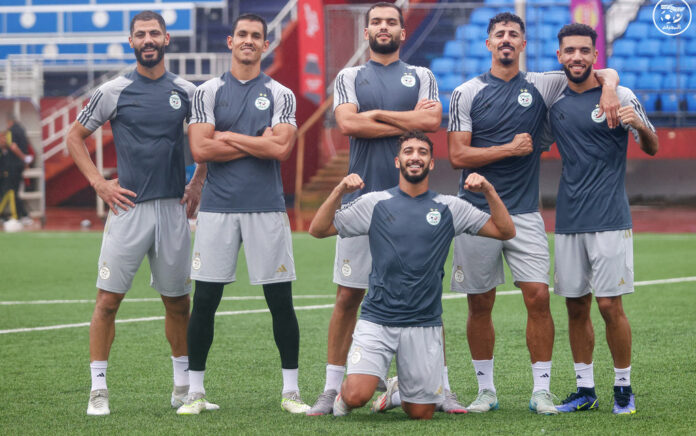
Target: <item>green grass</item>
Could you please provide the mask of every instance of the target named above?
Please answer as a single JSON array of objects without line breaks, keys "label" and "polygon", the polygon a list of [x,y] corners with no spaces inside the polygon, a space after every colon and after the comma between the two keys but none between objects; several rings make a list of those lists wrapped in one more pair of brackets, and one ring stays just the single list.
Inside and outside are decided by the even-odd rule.
[{"label": "green grass", "polygon": [[[438,413],[432,422],[410,422],[400,409],[376,417],[363,408],[345,418],[292,416],[279,409],[282,381],[268,313],[219,316],[205,380],[209,398],[222,406],[220,411],[195,417],[178,417],[168,405],[171,382],[170,352],[163,333],[163,321],[119,324],[109,363],[108,377],[112,415],[105,417],[86,417],[85,412],[90,383],[87,327],[0,334],[0,397],[4,399],[0,415],[0,426],[6,434],[207,434],[224,432],[234,434],[483,434],[693,434],[696,424],[691,412],[696,409],[696,324],[694,316],[696,281],[636,287],[636,293],[623,299],[633,330],[633,382],[639,413],[631,417],[616,417],[611,414],[613,371],[602,322],[596,307],[592,308],[596,334],[595,377],[600,403],[600,411],[550,417],[532,415],[527,409],[532,383],[524,334],[526,315],[520,295],[500,295],[493,312],[496,329],[496,380],[501,410],[483,415],[451,416]],[[3,258],[0,262],[0,301],[94,299],[100,233],[0,233]],[[639,234],[635,236],[636,281],[696,276],[696,235],[667,235]],[[294,295],[321,295],[326,297],[294,300],[297,307],[332,303],[336,285],[331,284],[334,240],[317,241],[304,234],[293,235],[298,279],[294,286]],[[304,400],[311,403],[323,388],[327,329],[331,309],[297,310],[301,330],[300,383]],[[475,396],[476,386],[465,337],[466,303],[464,299],[443,300],[447,339],[447,355],[451,384],[464,403]],[[0,330],[89,322],[94,303],[0,305]],[[575,389],[563,298],[551,296],[556,330],[551,389],[561,398]],[[149,271],[145,262],[119,312],[118,319],[164,315],[160,302],[128,302],[129,299],[158,297],[149,286]],[[262,296],[261,288],[249,286],[243,259],[238,270],[238,282],[227,287],[224,296]],[[263,300],[221,302],[220,311],[266,308]],[[509,282],[501,290],[514,289]]]}]

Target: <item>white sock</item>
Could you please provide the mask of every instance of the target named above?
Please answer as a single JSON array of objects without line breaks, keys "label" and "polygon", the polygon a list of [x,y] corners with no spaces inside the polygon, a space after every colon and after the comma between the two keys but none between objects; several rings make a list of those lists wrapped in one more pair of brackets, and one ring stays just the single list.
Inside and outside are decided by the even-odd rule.
[{"label": "white sock", "polygon": [[188,370],[189,382],[189,393],[193,393],[196,392],[201,393],[205,396],[204,382],[205,370],[200,371]]},{"label": "white sock", "polygon": [[631,386],[630,377],[631,366],[628,367],[623,369],[614,368],[615,374],[615,379],[614,386]]},{"label": "white sock", "polygon": [[188,356],[181,356],[177,357],[171,356],[173,367],[173,380],[175,386],[185,386],[189,385],[188,366]]},{"label": "white sock", "polygon": [[327,364],[326,369],[326,380],[325,384],[324,391],[333,390],[340,392],[342,383],[346,369],[345,366],[342,366]]},{"label": "white sock", "polygon": [[538,361],[531,365],[532,368],[533,380],[534,383],[533,392],[536,392],[542,390],[550,392],[551,361],[541,362],[543,361]]},{"label": "white sock", "polygon": [[283,388],[282,393],[291,392],[295,391],[299,393],[298,378],[298,368],[293,369],[282,369],[283,384]]},{"label": "white sock", "polygon": [[107,361],[94,361],[90,363],[92,385],[91,388],[92,391],[99,389],[107,389],[106,379],[106,375],[108,363]]},{"label": "white sock", "polygon": [[448,377],[448,367],[446,366],[444,367],[443,376],[443,386],[445,391],[451,391],[451,389]]},{"label": "white sock", "polygon": [[401,403],[400,392],[398,391],[393,393],[391,398],[392,404],[395,407],[397,407],[401,405]]},{"label": "white sock", "polygon": [[496,391],[493,381],[493,374],[494,360],[493,358],[489,360],[472,360],[478,382],[479,392],[485,389],[489,390],[495,393]]},{"label": "white sock", "polygon": [[594,388],[595,384],[594,382],[593,369],[593,363],[586,364],[584,363],[574,363],[574,367],[576,375],[576,383],[578,388],[584,387],[585,388]]}]

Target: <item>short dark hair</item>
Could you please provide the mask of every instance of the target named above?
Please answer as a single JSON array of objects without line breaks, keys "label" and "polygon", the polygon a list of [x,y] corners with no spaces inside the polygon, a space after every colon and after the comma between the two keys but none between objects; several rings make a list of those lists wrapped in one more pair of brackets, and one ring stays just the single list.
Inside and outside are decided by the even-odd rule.
[{"label": "short dark hair", "polygon": [[132,35],[134,30],[134,26],[136,21],[145,21],[156,20],[160,26],[163,32],[166,33],[166,25],[164,20],[162,16],[158,13],[150,10],[146,10],[135,15],[132,19],[130,23],[130,34]]},{"label": "short dark hair", "polygon": [[232,30],[231,34],[234,35],[238,22],[244,20],[249,21],[253,21],[262,23],[263,27],[263,37],[265,41],[267,38],[267,24],[264,18],[256,14],[250,13],[247,13],[240,15],[236,18],[232,24],[231,30]]},{"label": "short dark hair", "polygon": [[558,33],[557,38],[558,36],[559,47],[562,43],[563,38],[570,36],[587,36],[591,38],[592,42],[592,46],[594,47],[596,43],[597,35],[596,31],[588,25],[579,23],[571,23],[573,24],[568,24],[562,27]]},{"label": "short dark hair", "polygon": [[418,130],[415,130],[406,132],[399,137],[398,141],[399,147],[399,152],[403,143],[409,140],[414,139],[427,143],[429,145],[431,156],[433,153],[433,143],[429,137],[422,131]]},{"label": "short dark hair", "polygon": [[525,34],[525,25],[523,20],[517,15],[510,12],[503,12],[499,13],[490,19],[487,29],[487,34],[490,34],[493,29],[497,23],[501,23],[512,22],[519,24],[522,33]]},{"label": "short dark hair", "polygon": [[392,3],[387,2],[379,2],[371,6],[368,10],[365,16],[366,22],[366,27],[369,26],[369,22],[370,18],[369,18],[371,11],[377,8],[387,7],[395,9],[398,13],[401,27],[404,28],[404,20],[403,13],[401,8]]}]

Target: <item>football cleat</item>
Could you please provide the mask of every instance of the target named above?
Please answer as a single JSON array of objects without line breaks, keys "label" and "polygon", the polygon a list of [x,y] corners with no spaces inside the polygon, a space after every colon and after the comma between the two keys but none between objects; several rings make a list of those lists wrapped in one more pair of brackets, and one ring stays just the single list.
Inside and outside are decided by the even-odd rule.
[{"label": "football cleat", "polygon": [[189,386],[185,385],[186,386],[174,386],[171,396],[171,406],[174,408],[178,408],[184,404],[188,394]]},{"label": "football cleat", "polygon": [[177,409],[176,413],[179,415],[198,415],[203,411],[207,411],[218,410],[219,406],[215,404],[208,402],[205,398],[205,394],[198,392],[192,392],[194,393],[189,393],[184,404]]},{"label": "football cleat", "polygon": [[337,391],[332,389],[324,392],[318,397],[314,405],[305,413],[309,416],[314,416],[327,415],[332,413],[333,407],[334,402],[337,395],[338,395]]},{"label": "football cleat", "polygon": [[636,414],[635,397],[630,386],[614,386],[614,404],[612,412],[618,415],[627,415]]},{"label": "football cleat", "polygon": [[555,415],[559,413],[559,412],[553,402],[554,396],[548,391],[544,390],[540,390],[533,393],[529,403],[529,409],[534,412],[538,414],[549,415]]},{"label": "football cleat", "polygon": [[560,412],[565,413],[580,411],[593,410],[598,410],[598,400],[594,388],[578,387],[576,392],[569,394],[567,398],[561,402],[563,403],[555,408]]},{"label": "football cleat", "polygon": [[487,412],[491,410],[497,410],[499,406],[496,393],[494,391],[486,389],[482,389],[478,394],[475,400],[466,408],[468,412],[478,413],[482,413]]},{"label": "football cleat", "polygon": [[339,393],[334,401],[333,408],[333,415],[336,417],[340,417],[345,416],[349,414],[351,410],[345,403],[342,398],[341,393]]},{"label": "football cleat", "polygon": [[397,376],[389,378],[386,383],[386,391],[375,399],[371,407],[371,411],[374,413],[378,413],[387,411],[396,407],[392,402],[392,397],[394,393],[398,392],[399,389],[398,384],[398,378]]},{"label": "football cleat", "polygon": [[86,410],[87,415],[96,416],[110,415],[108,389],[98,389],[90,392],[90,394],[87,411]]},{"label": "football cleat", "polygon": [[295,414],[305,413],[310,410],[310,406],[306,404],[301,400],[300,395],[298,391],[290,391],[282,394],[281,405],[282,409]]},{"label": "football cleat", "polygon": [[444,393],[445,398],[442,403],[437,404],[436,411],[440,411],[453,414],[460,414],[467,413],[467,409],[458,402],[457,395],[453,392],[449,390],[445,390]]}]

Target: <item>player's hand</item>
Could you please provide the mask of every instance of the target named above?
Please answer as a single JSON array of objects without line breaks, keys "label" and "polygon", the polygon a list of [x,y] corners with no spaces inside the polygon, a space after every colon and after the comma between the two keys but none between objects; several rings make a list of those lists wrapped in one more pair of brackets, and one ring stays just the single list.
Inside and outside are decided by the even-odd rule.
[{"label": "player's hand", "polygon": [[213,139],[216,140],[223,141],[224,143],[226,135],[229,132],[215,131],[214,130]]},{"label": "player's hand", "polygon": [[350,193],[360,189],[364,188],[365,184],[359,175],[352,173],[342,179],[338,186],[339,191],[343,194]]},{"label": "player's hand", "polygon": [[273,129],[270,127],[266,127],[262,135],[262,137],[266,137],[273,136],[274,134]]},{"label": "player's hand", "polygon": [[486,192],[494,188],[493,187],[492,184],[483,176],[477,173],[470,173],[464,183],[464,188],[470,191],[475,192]]},{"label": "player's hand", "polygon": [[601,117],[602,113],[606,113],[606,116],[608,127],[612,129],[619,125],[619,116],[620,102],[615,88],[603,87],[600,99],[598,117]]},{"label": "player's hand", "polygon": [[117,179],[107,180],[102,179],[93,186],[97,194],[109,207],[112,212],[116,215],[118,215],[117,206],[124,210],[128,210],[129,207],[135,207],[135,204],[127,196],[135,198],[137,194],[120,186]]},{"label": "player's hand", "polygon": [[187,218],[192,218],[194,215],[200,203],[201,194],[203,183],[199,183],[192,180],[190,183],[186,185],[183,197],[180,201],[180,204],[186,204],[186,210]]},{"label": "player's hand", "polygon": [[418,102],[414,108],[415,111],[422,110],[428,110],[435,109],[437,106],[438,101],[426,99],[425,98],[418,101]]},{"label": "player's hand", "polygon": [[621,122],[625,125],[630,126],[636,129],[642,128],[643,124],[632,106],[623,106],[618,111],[618,115]]},{"label": "player's hand", "polygon": [[528,133],[521,133],[514,136],[512,142],[508,144],[513,156],[524,156],[530,154],[533,150],[533,144],[531,135]]}]

